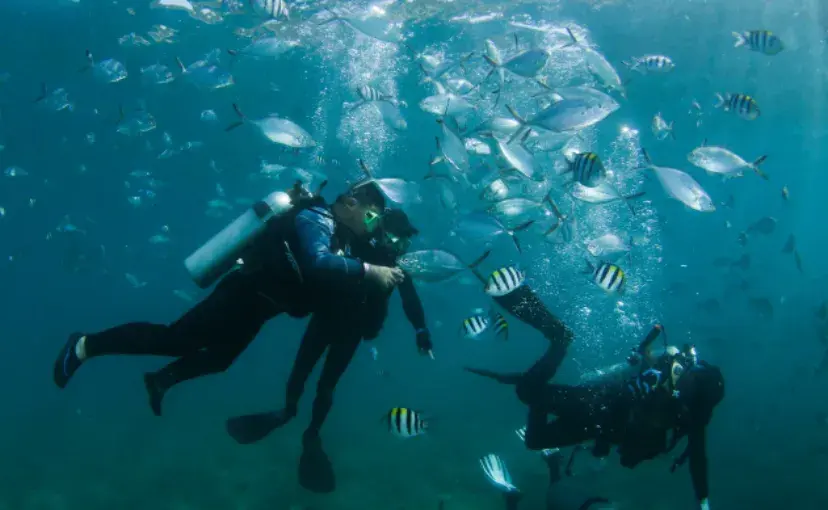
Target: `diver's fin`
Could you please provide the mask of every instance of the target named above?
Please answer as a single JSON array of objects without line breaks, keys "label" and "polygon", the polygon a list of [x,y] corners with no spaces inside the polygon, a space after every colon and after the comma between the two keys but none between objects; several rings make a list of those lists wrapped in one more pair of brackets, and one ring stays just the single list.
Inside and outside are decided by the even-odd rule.
[{"label": "diver's fin", "polygon": [[274,430],[282,426],[290,420],[283,411],[271,411],[266,412],[235,417],[227,420],[226,424],[226,428],[229,435],[240,444],[250,444],[265,438]]},{"label": "diver's fin", "polygon": [[330,460],[322,448],[320,439],[317,437],[307,437],[307,433],[303,440],[303,451],[300,458],[299,467],[299,482],[302,487],[312,492],[322,494],[327,494],[335,491],[336,485],[334,471]]},{"label": "diver's fin", "polygon": [[470,367],[464,367],[464,370],[471,373],[492,379],[502,384],[511,385],[516,385],[524,375],[522,372],[514,373],[500,373],[492,371]]}]

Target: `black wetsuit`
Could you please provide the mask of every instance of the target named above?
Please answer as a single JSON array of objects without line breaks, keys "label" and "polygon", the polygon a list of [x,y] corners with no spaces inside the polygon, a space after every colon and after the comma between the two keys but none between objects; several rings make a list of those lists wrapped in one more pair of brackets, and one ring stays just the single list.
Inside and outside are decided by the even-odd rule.
[{"label": "black wetsuit", "polygon": [[[377,337],[386,319],[391,291],[385,292],[366,284],[352,289],[341,299],[315,311],[304,335],[287,384],[285,412],[294,415],[308,377],[326,349],[328,351],[318,383],[308,434],[318,434],[332,406],[335,387],[351,361],[361,341],[373,339]],[[418,346],[422,347],[421,339],[427,332],[423,307],[411,278],[407,274],[405,280],[398,286],[404,311],[408,319],[417,332]],[[392,266],[396,263],[394,257],[386,253],[382,248],[360,244],[354,246],[352,253],[369,263],[385,266]]]},{"label": "black wetsuit", "polygon": [[[682,457],[689,459],[692,482],[699,502],[708,497],[706,442],[706,427],[712,416],[713,409],[724,396],[724,381],[718,368],[702,362],[687,369],[678,380],[675,392],[657,384],[652,385],[653,390],[642,393],[641,388],[648,385],[640,376],[630,381],[586,386],[554,385],[536,379],[530,385],[525,378],[519,382],[516,376],[473,369],[470,371],[510,384],[523,384],[517,396],[530,407],[525,437],[526,448],[536,450],[577,445],[592,440],[596,441],[593,452],[596,456],[608,456],[613,445],[618,446],[622,466],[633,468],[641,462],[670,451],[679,439],[686,436],[689,444]],[[548,414],[554,414],[557,418],[549,423]],[[667,439],[672,430],[672,440]]]},{"label": "black wetsuit", "polygon": [[[226,370],[240,353],[249,345],[266,322],[282,313],[297,317],[305,316],[352,289],[361,287],[364,279],[364,265],[359,259],[336,254],[338,248],[347,248],[340,240],[347,237],[340,232],[327,205],[319,199],[315,204],[301,210],[290,216],[273,221],[264,236],[252,248],[243,268],[232,272],[223,278],[209,296],[170,325],[142,322],[127,323],[101,332],[86,335],[85,348],[87,358],[116,354],[173,356],[179,358],[154,374],[148,374],[146,381],[154,412],[160,415],[160,404],[164,391],[176,383],[203,375]],[[55,363],[55,382],[63,388],[80,363],[74,356],[74,346],[80,336],[72,335]]]}]

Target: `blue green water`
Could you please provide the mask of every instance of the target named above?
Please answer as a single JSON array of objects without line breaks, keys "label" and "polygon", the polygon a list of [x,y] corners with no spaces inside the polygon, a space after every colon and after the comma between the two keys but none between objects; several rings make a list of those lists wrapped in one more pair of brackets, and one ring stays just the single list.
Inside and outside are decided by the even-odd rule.
[{"label": "blue green water", "polygon": [[[149,413],[140,374],[160,367],[163,359],[95,359],[61,392],[49,380],[52,360],[70,331],[99,329],[131,320],[172,321],[191,306],[176,290],[196,300],[204,295],[189,280],[180,262],[197,246],[279,183],[254,178],[261,161],[309,167],[310,157],[324,156],[331,197],[361,176],[355,161],[362,157],[378,175],[420,181],[423,200],[405,207],[422,233],[416,248],[457,247],[449,231],[453,214],[441,206],[433,182],[422,182],[439,129],[432,116],[416,106],[430,91],[406,49],[369,39],[338,23],[316,28],[317,4],[296,4],[290,19],[305,46],[275,61],[231,60],[224,50],[247,45],[233,30],[262,22],[248,13],[226,15],[222,23],[207,24],[179,11],[152,9],[144,2],[5,1],[0,7],[0,108],[0,168],[19,167],[29,175],[0,179],[0,304],[3,404],[0,509],[299,509],[432,509],[444,498],[448,508],[499,509],[503,502],[482,476],[476,459],[495,451],[507,461],[517,484],[528,494],[524,507],[541,508],[546,482],[545,467],[513,436],[526,412],[509,389],[469,378],[459,368],[467,364],[520,371],[546,348],[541,335],[512,320],[510,342],[471,342],[456,335],[461,319],[489,302],[474,280],[419,286],[435,343],[436,361],[416,357],[413,334],[394,296],[388,321],[376,345],[389,379],[380,379],[366,344],[342,381],[323,437],[338,476],[338,491],[332,496],[313,496],[298,487],[295,470],[314,385],[309,383],[298,420],[256,446],[237,446],[224,433],[225,418],[278,405],[305,322],[281,317],[271,322],[229,371],[180,385],[167,396],[162,420]],[[582,244],[558,245],[528,235],[520,256],[501,238],[488,268],[519,261],[532,285],[577,334],[558,380],[576,382],[580,371],[617,362],[655,320],[665,323],[672,343],[694,342],[704,359],[723,367],[728,392],[708,431],[712,501],[715,508],[823,508],[828,500],[821,473],[825,464],[824,381],[812,375],[823,353],[813,312],[824,298],[824,126],[826,14],[817,2],[569,2],[514,5],[470,2],[431,3],[405,20],[406,43],[417,51],[441,48],[451,57],[482,49],[489,36],[508,49],[513,20],[558,27],[551,38],[519,30],[526,43],[553,45],[563,26],[579,27],[629,81],[621,109],[583,136],[615,166],[624,185],[648,191],[634,219],[622,205],[576,208],[585,235],[610,227],[647,239],[634,249],[628,293],[620,301],[601,295],[582,273]],[[670,476],[667,456],[630,472],[612,462],[598,473],[581,473],[566,483],[617,500],[621,509],[691,509],[694,498],[686,469]],[[690,172],[719,205],[733,195],[735,204],[705,215],[667,198],[655,180],[634,171],[638,145],[647,146],[655,162]],[[274,113],[291,118],[313,134],[319,148],[297,155],[269,143],[246,126],[227,134],[234,101],[252,118]],[[768,183],[751,175],[725,182],[691,167],[685,156],[705,138],[751,159],[767,153]],[[355,100],[353,84],[377,78],[405,102],[406,131],[390,130],[376,114],[344,110],[341,103]],[[217,47],[236,84],[214,91],[199,90],[179,76],[175,56],[189,65]],[[425,409],[434,421],[427,437],[398,442],[377,421],[393,405]],[[731,30],[774,29],[787,47],[774,57],[732,48]],[[715,92],[744,92],[757,97],[762,117],[750,123],[711,108]],[[559,84],[592,82],[577,50],[553,51],[548,72]],[[627,71],[620,61],[652,52],[671,56],[677,67],[669,76],[640,76]],[[130,73],[125,81],[108,85],[82,69],[87,48],[99,59],[118,58]],[[130,115],[142,108],[156,118],[157,129],[133,138],[115,132],[121,106]],[[48,91],[64,87],[74,109],[56,113],[33,103],[45,82]],[[763,215],[778,219],[775,233],[738,245],[737,234]],[[157,63],[168,66],[177,79],[167,85],[146,85],[139,69]],[[676,141],[656,142],[649,122],[657,111],[675,122]],[[751,268],[741,273],[713,267],[713,259],[751,254]],[[159,22],[179,31],[173,44],[155,43],[146,33]],[[747,305],[749,298],[766,298],[775,306],[772,320],[763,319]],[[780,249],[789,234],[795,234],[804,273]],[[501,12],[492,22],[472,24],[451,19],[466,13]],[[144,47],[119,46],[118,39],[133,31],[152,42]],[[718,314],[700,312],[696,303],[713,297],[722,303]],[[197,141],[204,144],[162,160],[159,153]],[[480,58],[469,64],[472,82],[486,74]],[[703,105],[702,125],[688,112],[695,98]],[[207,108],[217,112],[216,124],[199,119]],[[132,172],[150,172],[156,186]],[[463,208],[474,202],[458,191]],[[169,243],[148,241],[163,233]],[[361,13],[368,4],[347,4]],[[84,232],[65,232],[68,223]]]}]

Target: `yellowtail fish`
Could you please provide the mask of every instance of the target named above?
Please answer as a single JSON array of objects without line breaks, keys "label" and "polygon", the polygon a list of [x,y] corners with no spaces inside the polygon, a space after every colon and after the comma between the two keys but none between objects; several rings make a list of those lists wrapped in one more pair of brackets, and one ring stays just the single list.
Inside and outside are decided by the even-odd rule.
[{"label": "yellowtail fish", "polygon": [[602,262],[595,266],[587,260],[588,268],[592,275],[592,281],[607,293],[622,293],[626,280],[626,276],[623,270],[618,266],[614,264],[606,262]]},{"label": "yellowtail fish", "polygon": [[785,48],[780,38],[775,35],[771,32],[766,30],[752,30],[740,33],[736,32],[731,32],[735,39],[734,48],[742,47],[743,46],[753,51],[759,52],[771,56],[776,55]]},{"label": "yellowtail fish", "polygon": [[408,408],[399,407],[395,407],[388,412],[386,418],[389,430],[395,437],[406,438],[414,437],[425,434],[428,426],[426,421],[422,417],[422,413]]},{"label": "yellowtail fish", "polygon": [[715,108],[722,108],[727,112],[732,112],[736,114],[740,117],[746,120],[754,120],[759,117],[761,113],[758,104],[754,98],[748,95],[737,93],[728,93],[723,96],[717,93],[717,101],[714,105]]},{"label": "yellowtail fish", "polygon": [[496,269],[489,277],[485,287],[486,294],[493,296],[503,296],[512,292],[523,284],[525,280],[525,273],[513,266],[510,266],[502,268]]}]

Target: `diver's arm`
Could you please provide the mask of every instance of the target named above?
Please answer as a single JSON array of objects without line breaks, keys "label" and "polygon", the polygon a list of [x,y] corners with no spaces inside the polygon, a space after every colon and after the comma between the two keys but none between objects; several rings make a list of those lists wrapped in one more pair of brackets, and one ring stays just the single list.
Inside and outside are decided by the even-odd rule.
[{"label": "diver's arm", "polygon": [[426,329],[425,313],[420,299],[417,293],[416,288],[410,275],[405,272],[405,278],[402,283],[398,286],[404,312],[411,325],[418,331]]},{"label": "diver's arm", "polygon": [[398,285],[403,308],[405,315],[416,331],[416,341],[418,349],[421,354],[425,354],[433,356],[432,352],[433,346],[431,340],[430,333],[426,325],[425,314],[420,297],[418,295],[413,280],[409,274],[404,273],[405,277],[403,281]]},{"label": "diver's arm", "polygon": [[310,208],[297,215],[295,221],[295,226],[298,239],[295,256],[303,276],[308,277],[317,282],[357,284],[363,281],[366,271],[363,263],[358,259],[337,255],[331,252],[331,244],[334,231],[334,219],[326,213]]},{"label": "diver's arm", "polygon": [[689,467],[694,490],[702,510],[709,510],[708,497],[709,492],[708,483],[708,465],[706,451],[706,425],[699,423],[692,428],[688,435]]}]

